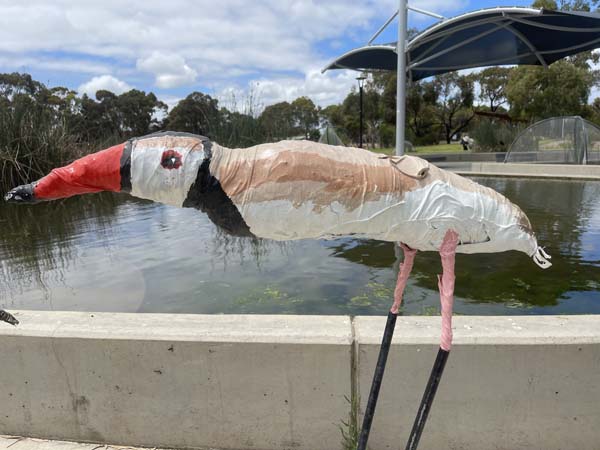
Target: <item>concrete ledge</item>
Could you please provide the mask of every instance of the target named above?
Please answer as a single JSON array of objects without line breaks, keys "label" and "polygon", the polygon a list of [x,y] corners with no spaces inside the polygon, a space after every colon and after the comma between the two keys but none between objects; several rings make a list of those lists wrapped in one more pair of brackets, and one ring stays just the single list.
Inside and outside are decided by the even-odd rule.
[{"label": "concrete ledge", "polygon": [[178,341],[190,341],[242,343],[317,344],[349,345],[352,341],[349,318],[337,316],[250,315],[153,314],[22,311],[14,312],[14,316],[22,323],[17,327],[0,326],[0,336],[18,336],[87,339]]},{"label": "concrete ledge", "polygon": [[458,162],[504,162],[506,156],[506,152],[477,152],[463,151],[459,153],[434,153],[418,154],[418,156],[431,162],[434,164]]},{"label": "concrete ledge", "polygon": [[[548,315],[546,316],[457,316],[453,317],[454,346],[475,345],[537,345],[546,344],[557,345],[600,344],[600,316],[592,315],[583,315],[561,316]],[[404,316],[397,319],[396,332],[392,341],[394,345],[416,344],[439,345],[442,317],[417,316]],[[354,319],[354,331],[356,340],[359,345],[380,345],[386,318],[373,316],[359,316]]]},{"label": "concrete ledge", "polygon": [[[77,313],[18,311],[19,328],[0,323],[0,433],[66,440],[159,447],[282,450],[341,450],[340,424],[348,419],[350,405],[344,397],[360,398],[364,409],[385,321],[384,317],[295,316],[265,316]],[[458,317],[454,321],[455,344],[419,449],[597,449],[600,438],[600,316]],[[440,317],[408,317],[399,318],[370,442],[371,450],[401,447],[406,440],[435,356],[440,330]]]},{"label": "concrete ledge", "polygon": [[447,170],[463,175],[501,176],[522,177],[531,177],[555,179],[575,179],[600,180],[600,165],[587,165],[529,164],[481,162],[451,162],[438,165]]}]

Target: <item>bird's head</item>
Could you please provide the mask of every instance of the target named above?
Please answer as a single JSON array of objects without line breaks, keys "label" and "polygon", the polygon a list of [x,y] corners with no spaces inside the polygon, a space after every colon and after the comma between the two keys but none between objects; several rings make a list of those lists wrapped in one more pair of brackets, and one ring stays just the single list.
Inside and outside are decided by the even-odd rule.
[{"label": "bird's head", "polygon": [[88,193],[106,191],[130,193],[134,196],[181,207],[191,186],[195,182],[199,167],[210,155],[210,141],[204,137],[185,133],[163,132],[130,141],[84,157],[75,161],[67,166],[56,169],[46,176],[35,182],[17,187],[9,191],[4,198],[9,203],[33,203],[45,200],[53,200]]},{"label": "bird's head", "polygon": [[543,248],[539,246],[537,239],[530,221],[524,212],[516,205],[506,200],[507,205],[503,208],[499,208],[495,213],[497,216],[496,223],[502,225],[496,227],[494,234],[491,239],[508,246],[507,250],[514,250],[523,252],[530,256],[539,267],[546,269],[552,266],[550,260],[551,256],[546,253]]}]

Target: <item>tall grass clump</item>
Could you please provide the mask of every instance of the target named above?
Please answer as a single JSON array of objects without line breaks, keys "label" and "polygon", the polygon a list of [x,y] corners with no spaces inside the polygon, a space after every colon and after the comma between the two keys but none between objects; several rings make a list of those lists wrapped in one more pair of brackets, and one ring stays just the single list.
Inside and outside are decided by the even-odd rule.
[{"label": "tall grass clump", "polygon": [[0,108],[0,185],[4,192],[17,185],[31,182],[45,175],[53,168],[64,164],[76,158],[81,156],[75,137],[69,134],[66,124],[66,120],[50,108],[38,104],[33,100],[26,97],[22,98]]},{"label": "tall grass clump", "polygon": [[502,152],[506,151],[517,135],[523,128],[521,125],[515,124],[500,123],[484,119],[477,122],[471,129],[469,135],[476,141],[476,151],[483,152]]},{"label": "tall grass clump", "polygon": [[360,429],[358,425],[358,411],[360,399],[356,396],[352,396],[352,400],[345,395],[345,399],[350,409],[347,421],[342,421],[339,427],[342,437],[341,445],[343,450],[357,450],[360,434]]}]

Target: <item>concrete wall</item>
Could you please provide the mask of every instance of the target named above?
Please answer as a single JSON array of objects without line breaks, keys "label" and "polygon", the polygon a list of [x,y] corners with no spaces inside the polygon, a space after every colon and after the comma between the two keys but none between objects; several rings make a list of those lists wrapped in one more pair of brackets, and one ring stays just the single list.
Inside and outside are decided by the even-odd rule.
[{"label": "concrete wall", "polygon": [[329,450],[339,448],[340,437],[337,426],[349,413],[345,397],[350,395],[350,352],[352,339],[349,317],[158,315],[140,314],[33,313],[23,312],[17,315],[22,324],[17,329],[0,324],[0,434],[26,435],[39,437],[163,447],[213,447],[229,449],[300,449]]},{"label": "concrete wall", "polygon": [[440,166],[444,163],[469,162],[494,162],[503,163],[506,156],[506,152],[476,152],[465,151],[458,153],[432,153],[418,154],[418,156]]},{"label": "concrete wall", "polygon": [[[419,449],[424,450],[454,449],[509,450],[600,449],[600,316],[465,317],[454,318],[455,345],[450,355]],[[437,352],[438,335],[441,323],[438,318],[406,317],[398,319],[395,338],[389,358],[380,401],[371,434],[370,443],[373,450],[403,448],[407,440]],[[356,337],[358,344],[358,377],[362,402],[364,408],[377,356],[380,337],[385,318],[359,317],[356,321]]]},{"label": "concrete wall", "polygon": [[463,175],[507,176],[512,177],[517,177],[559,179],[569,179],[600,180],[600,165],[578,165],[556,164],[537,164],[515,163],[487,162],[470,162],[442,161],[438,162],[432,161],[432,163],[444,169]]},{"label": "concrete wall", "polygon": [[[209,447],[228,449],[284,449],[341,450],[339,425],[348,418],[350,406],[344,397],[357,396],[365,406],[385,318],[374,317],[272,316],[113,314],[17,311],[21,326],[14,328],[0,322],[0,433],[146,446]],[[455,317],[455,344],[419,449],[429,449],[599,449],[600,440],[600,316],[475,317]],[[439,317],[400,317],[370,441],[371,450],[403,448],[437,350],[440,322]]]}]

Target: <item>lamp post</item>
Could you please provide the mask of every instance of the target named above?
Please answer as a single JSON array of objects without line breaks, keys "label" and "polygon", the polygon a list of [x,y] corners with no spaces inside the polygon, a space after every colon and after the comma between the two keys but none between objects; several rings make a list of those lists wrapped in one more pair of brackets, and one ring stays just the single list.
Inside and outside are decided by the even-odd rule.
[{"label": "lamp post", "polygon": [[366,77],[363,73],[357,78],[359,89],[359,98],[360,110],[359,131],[359,148],[363,148],[363,88]]}]

